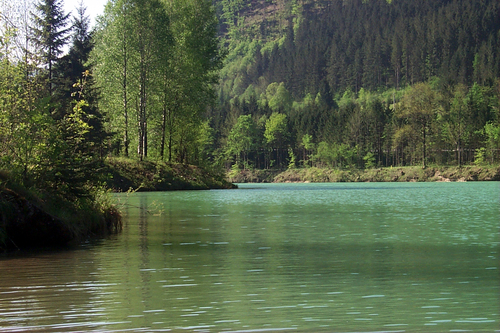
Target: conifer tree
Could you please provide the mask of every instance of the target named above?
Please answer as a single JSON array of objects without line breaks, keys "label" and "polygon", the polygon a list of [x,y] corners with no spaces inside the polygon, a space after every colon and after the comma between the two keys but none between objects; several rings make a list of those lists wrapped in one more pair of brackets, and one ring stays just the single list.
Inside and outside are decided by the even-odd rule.
[{"label": "conifer tree", "polygon": [[34,41],[38,48],[43,62],[46,67],[47,89],[49,95],[51,96],[53,92],[53,80],[54,66],[63,52],[63,48],[67,43],[71,28],[67,28],[69,14],[65,14],[63,10],[63,4],[62,0],[40,0],[36,6],[36,12],[33,17],[34,25],[33,29]]},{"label": "conifer tree", "polygon": [[86,9],[81,2],[79,9],[77,7],[77,15],[73,17],[72,28],[73,32],[70,37],[71,41],[69,52],[59,60],[54,69],[54,80],[57,86],[54,92],[59,102],[63,104],[62,108],[67,109],[71,100],[75,95],[78,90],[78,85],[82,85],[84,80],[89,80],[89,75],[84,76],[85,72],[91,69],[87,63],[90,53],[93,49],[92,36],[89,27],[90,20],[86,14]]},{"label": "conifer tree", "polygon": [[68,102],[67,111],[73,111],[75,104],[83,101],[82,110],[90,127],[87,137],[87,141],[91,142],[96,154],[103,144],[108,135],[104,129],[103,116],[99,110],[97,101],[99,96],[93,78],[93,69],[89,61],[90,54],[94,47],[93,39],[93,34],[90,30],[90,20],[86,13],[86,8],[81,2],[77,10],[77,14],[73,18],[73,32],[71,36],[71,46],[67,55],[61,59],[59,63],[60,75],[65,83],[60,87],[64,94],[61,99]]}]

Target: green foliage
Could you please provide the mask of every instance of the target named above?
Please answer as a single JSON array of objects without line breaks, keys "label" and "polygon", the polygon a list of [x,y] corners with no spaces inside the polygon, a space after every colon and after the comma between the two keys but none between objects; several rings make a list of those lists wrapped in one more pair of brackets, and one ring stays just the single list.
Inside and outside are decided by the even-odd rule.
[{"label": "green foliage", "polygon": [[[274,144],[270,153],[252,153],[247,157],[257,166],[268,168],[273,159],[278,166],[285,158],[289,146],[303,160],[318,153],[304,148],[301,141],[306,132],[313,142],[324,142],[332,147],[343,147],[356,152],[351,162],[341,164],[362,167],[367,163],[362,158],[372,153],[369,165],[390,165],[467,164],[474,160],[473,151],[485,146],[488,160],[497,161],[499,157],[494,150],[495,143],[485,131],[485,124],[498,122],[498,95],[495,91],[500,73],[500,55],[498,39],[500,29],[499,2],[491,0],[475,3],[463,0],[449,2],[395,1],[376,0],[368,1],[268,1],[264,2],[242,1],[231,3],[222,0],[215,2],[222,25],[220,33],[229,49],[219,90],[220,109],[208,115],[215,120],[216,146],[223,146],[230,130],[240,115],[252,115],[254,119],[271,116],[273,112],[286,114],[287,137],[280,149]],[[324,159],[309,159],[310,165],[339,160],[324,154]],[[268,143],[265,128],[258,135],[261,141]]]},{"label": "green foliage", "polygon": [[288,150],[289,160],[288,169],[294,169],[296,166],[296,157],[293,151],[293,149],[289,148]]},{"label": "green foliage", "polygon": [[476,151],[474,155],[474,164],[478,166],[484,165],[486,161],[486,148],[482,147],[477,150]]},{"label": "green foliage", "polygon": [[411,87],[411,88],[404,96],[402,100],[402,106],[396,113],[397,116],[405,120],[405,122],[410,125],[405,127],[405,131],[411,131],[407,136],[409,143],[415,146],[421,145],[422,149],[422,162],[424,169],[426,166],[427,158],[426,154],[427,152],[428,136],[431,134],[432,126],[436,116],[436,100],[435,93],[427,83],[420,83]]},{"label": "green foliage", "polygon": [[236,123],[231,130],[227,139],[226,149],[225,151],[228,156],[236,156],[236,162],[239,163],[240,161],[241,155],[243,155],[243,162],[246,163],[247,159],[248,153],[256,148],[257,140],[256,136],[257,134],[257,128],[255,123],[250,115],[243,115],[238,118]]},{"label": "green foliage", "polygon": [[336,145],[338,144],[329,144],[326,142],[320,142],[317,149],[317,154],[312,158],[321,165],[328,166],[334,168],[351,168],[355,166],[356,161],[356,157],[358,153],[356,146],[353,148],[348,145],[344,144]]},{"label": "green foliage", "polygon": [[[304,161],[303,165],[328,165],[341,168],[354,166],[365,167],[367,161],[363,160],[366,155],[370,156],[368,166],[405,165],[440,164],[444,163],[457,164],[472,163],[474,156],[469,152],[484,146],[489,161],[497,161],[499,157],[496,150],[493,127],[488,127],[489,135],[485,130],[485,119],[491,119],[498,108],[498,97],[494,91],[485,87],[468,88],[462,85],[445,85],[441,82],[417,84],[399,92],[392,90],[377,93],[362,89],[358,95],[348,90],[331,106],[317,104],[311,94],[307,95],[302,102],[296,102],[288,117],[282,114],[280,122],[286,133],[286,139],[281,141],[285,145],[277,145],[270,131],[272,122],[276,120],[269,108],[250,104],[255,102],[247,101],[232,104],[229,112],[238,116],[242,114],[252,115],[254,119],[262,119],[256,141],[265,143],[273,150],[266,155],[255,152],[248,155],[249,163],[259,168],[269,168],[272,159],[277,166],[291,157],[287,154],[288,147],[292,148],[296,158]],[[488,101],[483,112],[491,118],[472,118],[470,114],[475,114],[477,105],[484,105],[477,101]],[[334,147],[345,147],[344,151],[355,152],[352,154],[344,153],[344,159],[333,156]],[[329,146],[318,153],[314,147],[315,140]],[[475,92],[475,102],[471,103],[471,90]],[[223,105],[221,115],[226,112]],[[277,89],[277,83],[270,87]],[[313,148],[304,148],[310,144]]]},{"label": "green foliage", "polygon": [[458,85],[452,93],[451,102],[444,101],[442,102],[443,106],[440,110],[440,115],[438,119],[442,125],[442,130],[443,140],[449,144],[457,150],[457,161],[460,166],[462,162],[462,158],[461,154],[463,145],[467,142],[466,132],[466,123],[467,115],[469,110],[467,104],[467,88],[462,85]]},{"label": "green foliage", "polygon": [[314,148],[314,144],[312,140],[312,136],[308,134],[305,134],[302,138],[302,143],[301,143],[305,150],[310,150]]},{"label": "green foliage", "polygon": [[[1,13],[13,18],[8,24],[20,23],[21,34],[12,35],[12,29],[1,30],[2,52],[0,58],[0,169],[9,169],[8,181],[1,184],[5,192],[0,199],[0,205],[5,205],[5,198],[20,196],[18,200],[9,202],[17,214],[16,219],[21,219],[28,223],[44,223],[43,218],[39,221],[31,221],[32,216],[22,214],[32,209],[40,210],[40,216],[46,216],[60,227],[76,237],[96,233],[98,228],[109,231],[108,226],[117,226],[119,215],[115,208],[103,202],[104,195],[98,194],[100,186],[99,165],[102,155],[102,142],[106,135],[102,129],[102,119],[94,103],[96,94],[92,94],[90,68],[84,64],[91,48],[90,36],[82,19],[78,37],[73,39],[69,54],[61,58],[62,52],[68,41],[67,15],[63,13],[61,1],[42,1],[38,3],[31,22],[16,19],[16,13]],[[10,38],[24,38],[23,43]],[[31,208],[25,210],[24,205]]]},{"label": "green foliage", "polygon": [[96,35],[96,47],[92,57],[96,65],[96,79],[102,91],[102,108],[107,113],[116,136],[118,151],[128,157],[130,144],[137,146],[138,157],[143,160],[150,155],[171,161],[175,160],[186,163],[199,161],[199,151],[197,142],[201,141],[203,114],[208,107],[214,105],[215,97],[215,89],[224,54],[218,47],[217,22],[213,7],[208,0],[173,1],[161,2],[157,0],[121,0],[108,5]]},{"label": "green foliage", "polygon": [[118,158],[114,158],[105,159],[103,172],[109,173],[113,177],[108,177],[107,182],[108,187],[121,192],[152,191],[163,191],[188,189],[233,188],[232,184],[227,183],[223,178],[222,173],[212,172],[208,172],[207,169],[194,166],[176,163],[147,161],[139,161],[135,159],[125,158],[122,157]]},{"label": "green foliage", "polygon": [[63,4],[61,0],[40,0],[36,6],[36,12],[34,15],[34,26],[33,30],[35,43],[38,48],[39,55],[42,59],[47,68],[47,79],[46,88],[49,95],[53,92],[54,77],[53,67],[63,52],[63,48],[70,36],[68,36],[70,28],[67,28],[69,14],[63,13]]},{"label": "green foliage", "polygon": [[281,113],[273,112],[269,119],[266,122],[264,136],[266,143],[272,146],[276,147],[281,148],[285,142],[287,138],[288,131],[287,130],[287,119],[286,115]]},{"label": "green foliage", "polygon": [[484,128],[484,132],[486,139],[486,147],[482,147],[487,151],[483,153],[485,153],[491,163],[498,161],[500,148],[500,125],[495,125],[491,122],[487,122]]},{"label": "green foliage", "polygon": [[371,169],[375,167],[376,167],[376,159],[373,153],[372,152],[368,152],[363,158],[363,159],[365,163],[364,167],[367,169]]},{"label": "green foliage", "polygon": [[290,94],[285,87],[283,82],[279,84],[275,83],[270,84],[266,90],[266,95],[265,99],[269,105],[270,109],[276,112],[281,111],[287,112],[291,109],[292,103],[292,99]]},{"label": "green foliage", "polygon": [[[251,84],[263,90],[271,82],[283,82],[295,100],[301,99],[308,93],[315,95],[328,85],[331,95],[342,93],[347,89],[357,92],[362,88],[369,90],[393,88],[397,89],[438,77],[446,81],[471,85],[474,81],[482,85],[492,85],[500,73],[498,34],[500,22],[498,2],[490,0],[478,4],[465,0],[449,2],[426,2],[407,0],[393,2],[382,0],[364,1],[321,1],[315,0],[276,2],[239,1],[237,5],[224,5],[225,1],[220,0],[215,2],[219,9],[220,20],[224,23],[221,32],[231,50],[241,50],[241,46],[251,43],[260,43],[259,51],[245,48],[246,52],[234,52],[227,62],[220,95],[223,100],[236,98]],[[237,82],[238,89],[225,89],[225,82]],[[258,84],[262,77],[265,81],[264,86]]]},{"label": "green foliage", "polygon": [[307,134],[303,135],[302,140],[300,145],[303,149],[302,160],[303,165],[308,166],[309,166],[309,161],[311,152],[315,149],[315,145],[313,142],[313,138],[310,134]]},{"label": "green foliage", "polygon": [[228,175],[230,177],[228,178],[233,178],[237,176],[240,172],[241,171],[239,165],[237,164],[233,164],[230,171]]}]

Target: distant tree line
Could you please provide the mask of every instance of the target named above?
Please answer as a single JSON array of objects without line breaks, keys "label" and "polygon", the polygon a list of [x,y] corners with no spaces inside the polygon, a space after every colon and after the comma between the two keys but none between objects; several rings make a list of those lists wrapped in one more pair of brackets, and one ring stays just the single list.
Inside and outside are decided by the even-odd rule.
[{"label": "distant tree line", "polygon": [[[428,164],[497,163],[499,158],[500,32],[500,2],[492,0],[480,1],[452,0],[429,1],[399,0],[390,1],[382,0],[291,1],[287,23],[280,34],[266,35],[266,28],[260,36],[251,29],[250,37],[239,36],[238,40],[233,39],[231,29],[239,29],[240,25],[226,21],[229,51],[219,88],[219,99],[222,106],[209,114],[215,133],[217,147],[229,160],[228,165],[263,168],[273,166],[283,168],[293,165],[321,165],[335,167],[362,167]],[[254,4],[244,0],[237,9],[244,12]],[[255,24],[271,24],[268,19]],[[273,127],[280,135],[272,137]],[[241,133],[248,133],[248,137],[244,141]]]},{"label": "distant tree line", "polygon": [[[308,0],[298,1],[290,1],[287,22],[282,31],[261,29],[262,34],[257,34],[248,26],[249,37],[242,36],[238,39],[230,39],[230,54],[223,73],[223,82],[220,93],[223,100],[255,94],[258,99],[270,84],[283,82],[294,100],[303,99],[307,93],[315,95],[320,92],[328,103],[337,94],[342,94],[347,88],[357,93],[361,88],[372,91],[387,88],[402,88],[415,83],[427,81],[436,76],[442,78],[449,84],[478,84],[491,86],[500,73],[500,2],[493,0],[478,1],[456,0],[427,1],[423,0],[397,0],[389,2],[385,0]],[[255,10],[253,1],[243,1],[236,8],[250,16],[244,9],[250,7]],[[254,17],[255,25],[276,25],[268,18]],[[240,30],[239,25],[233,26],[226,20],[222,20],[232,30]]]},{"label": "distant tree line", "polygon": [[308,95],[302,103],[295,103],[288,113],[281,107],[273,110],[268,104],[262,105],[255,99],[230,102],[213,115],[215,129],[219,128],[220,152],[228,167],[234,164],[239,168],[254,168],[314,166],[345,168],[370,168],[380,166],[402,166],[435,164],[452,165],[498,163],[500,159],[500,127],[499,120],[500,86],[490,87],[475,84],[470,88],[462,84],[451,86],[443,84],[442,80],[436,79],[430,82],[418,83],[403,90],[389,90],[383,93],[374,93],[361,89],[357,94],[348,90],[330,107],[319,98]]}]

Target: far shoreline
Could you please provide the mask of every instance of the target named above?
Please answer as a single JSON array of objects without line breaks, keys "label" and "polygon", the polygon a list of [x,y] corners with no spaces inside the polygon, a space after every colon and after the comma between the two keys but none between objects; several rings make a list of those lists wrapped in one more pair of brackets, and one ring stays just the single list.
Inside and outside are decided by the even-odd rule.
[{"label": "far shoreline", "polygon": [[458,182],[481,181],[500,181],[500,166],[464,166],[460,167],[456,166],[430,166],[424,169],[419,166],[414,166],[410,167],[389,167],[369,169],[338,169],[313,167],[282,170],[242,170],[238,172],[231,171],[227,175],[227,180],[232,183],[311,183],[364,182]]}]

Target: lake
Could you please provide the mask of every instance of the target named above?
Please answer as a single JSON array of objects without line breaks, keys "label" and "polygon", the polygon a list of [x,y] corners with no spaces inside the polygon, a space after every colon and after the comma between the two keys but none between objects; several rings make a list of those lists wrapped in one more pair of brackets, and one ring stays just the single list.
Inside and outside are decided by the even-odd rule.
[{"label": "lake", "polygon": [[496,182],[472,182],[464,183],[251,184],[240,184],[238,190],[226,190],[120,194],[114,195],[125,216],[123,232],[110,238],[87,243],[68,250],[36,253],[20,253],[0,258],[0,332],[72,332],[77,331],[94,332],[289,332],[500,332],[499,215],[500,184]]}]

